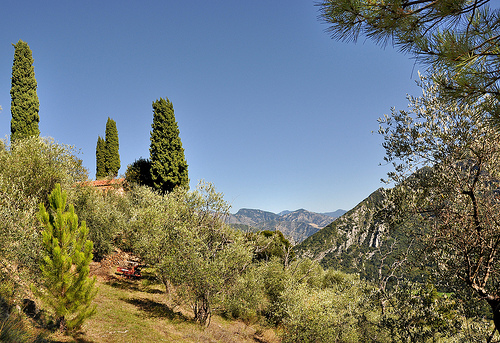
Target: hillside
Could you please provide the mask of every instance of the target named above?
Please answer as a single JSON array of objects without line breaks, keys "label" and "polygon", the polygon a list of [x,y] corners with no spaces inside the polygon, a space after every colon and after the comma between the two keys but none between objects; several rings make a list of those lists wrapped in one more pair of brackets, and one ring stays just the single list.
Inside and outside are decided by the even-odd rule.
[{"label": "hillside", "polygon": [[284,211],[280,214],[254,209],[241,209],[235,214],[229,215],[227,222],[236,228],[247,230],[273,230],[277,229],[287,236],[292,238],[296,242],[300,242],[329,224],[335,219],[328,215],[311,212],[304,209],[300,209],[295,211]]},{"label": "hillside", "polygon": [[324,228],[309,237],[295,247],[296,251],[299,256],[306,257],[319,260],[324,267],[335,267],[347,271],[356,272],[360,272],[360,265],[373,256],[373,251],[381,247],[386,229],[379,219],[375,215],[383,204],[385,197],[385,190],[381,188],[371,194],[354,208],[343,215]]},{"label": "hillside", "polygon": [[59,332],[50,333],[47,341],[53,343],[69,343],[86,342],[101,343],[124,342],[183,342],[187,343],[202,342],[225,342],[250,343],[255,342],[278,343],[279,339],[273,330],[256,324],[250,324],[237,320],[228,320],[214,314],[211,325],[203,329],[192,320],[192,314],[189,308],[178,306],[165,292],[164,286],[158,284],[155,278],[146,271],[143,280],[134,280],[125,278],[116,274],[116,267],[129,258],[127,254],[120,252],[116,252],[99,263],[93,262],[91,267],[93,275],[97,276],[97,283],[99,290],[95,303],[97,304],[97,314],[85,323],[81,334],[74,339]]}]

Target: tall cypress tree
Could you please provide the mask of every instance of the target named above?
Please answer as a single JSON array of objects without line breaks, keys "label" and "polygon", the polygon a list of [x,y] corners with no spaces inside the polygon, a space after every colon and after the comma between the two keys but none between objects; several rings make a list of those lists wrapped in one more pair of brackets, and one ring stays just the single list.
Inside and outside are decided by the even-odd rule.
[{"label": "tall cypress tree", "polygon": [[188,186],[189,182],[187,165],[179,134],[178,124],[175,120],[174,111],[172,103],[167,99],[160,98],[153,103],[153,119],[152,130],[150,140],[151,141],[150,148],[151,174],[154,187],[163,192],[169,192],[178,186]]},{"label": "tall cypress tree", "polygon": [[11,95],[11,112],[12,116],[11,123],[11,140],[27,137],[39,135],[39,102],[36,90],[37,88],[33,63],[32,53],[27,43],[21,40],[14,45],[15,51],[12,70],[11,87],[10,93]]},{"label": "tall cypress tree", "polygon": [[119,147],[118,132],[116,126],[116,122],[112,119],[108,117],[106,125],[105,137],[106,157],[106,174],[109,176],[116,176],[121,166],[120,162],[119,151]]},{"label": "tall cypress tree", "polygon": [[103,178],[107,176],[106,169],[106,147],[105,140],[100,136],[98,136],[98,138],[96,148],[96,179],[98,179]]}]

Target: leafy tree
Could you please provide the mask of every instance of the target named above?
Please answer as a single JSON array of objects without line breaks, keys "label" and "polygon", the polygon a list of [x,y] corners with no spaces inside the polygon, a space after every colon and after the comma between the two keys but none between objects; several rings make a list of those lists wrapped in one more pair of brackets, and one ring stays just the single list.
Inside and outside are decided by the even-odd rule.
[{"label": "leafy tree", "polygon": [[136,184],[148,186],[153,186],[151,175],[151,162],[149,159],[145,159],[141,157],[133,162],[131,165],[128,165],[125,175],[126,180],[130,184]]},{"label": "leafy tree", "polygon": [[499,278],[500,262],[498,258],[500,250],[500,205],[498,201],[500,153],[499,132],[479,119],[480,107],[457,102],[449,102],[441,99],[441,86],[422,79],[423,96],[419,98],[409,97],[410,105],[409,110],[403,111],[392,110],[392,114],[381,119],[380,133],[384,136],[385,160],[394,165],[394,171],[389,173],[389,180],[397,184],[390,193],[392,223],[398,225],[404,225],[410,220],[422,229],[416,231],[425,249],[421,264],[431,271],[441,287],[448,289],[470,287],[477,298],[486,300],[490,306],[496,328],[500,328],[500,307]]},{"label": "leafy tree", "polygon": [[60,327],[69,333],[80,328],[84,320],[94,314],[96,306],[92,306],[92,301],[98,291],[94,288],[95,278],[88,278],[90,269],[89,265],[92,260],[93,242],[87,239],[88,230],[84,221],[78,227],[78,218],[71,204],[66,212],[67,193],[61,190],[61,186],[57,184],[49,198],[50,209],[48,213],[43,204],[40,204],[39,219],[46,229],[42,232],[44,253],[43,261],[40,266],[43,277],[42,284],[46,292],[44,299],[54,310]]},{"label": "leafy tree", "polygon": [[295,255],[293,250],[293,246],[288,239],[284,236],[282,232],[278,230],[272,231],[268,230],[264,230],[257,233],[247,233],[248,239],[252,240],[255,248],[254,259],[257,261],[263,260],[268,261],[274,256],[279,257],[286,267],[294,259]]},{"label": "leafy tree", "polygon": [[103,178],[107,176],[106,169],[106,147],[105,140],[100,136],[98,136],[98,138],[96,148],[96,179],[98,179]]},{"label": "leafy tree", "polygon": [[330,25],[328,29],[334,39],[355,40],[362,34],[382,44],[392,43],[402,51],[412,54],[421,62],[430,67],[431,74],[442,86],[442,93],[452,99],[458,99],[472,104],[479,102],[484,105],[483,109],[489,112],[496,120],[500,120],[500,91],[499,87],[500,71],[500,13],[498,8],[488,7],[489,0],[391,0],[387,1],[377,0],[324,0],[320,5],[320,18]]},{"label": "leafy tree", "polygon": [[105,136],[105,155],[106,165],[105,163],[106,176],[112,176],[116,177],[121,166],[120,162],[119,151],[119,147],[118,132],[116,126],[116,122],[112,119],[108,117],[106,125]]},{"label": "leafy tree", "polygon": [[175,286],[177,295],[191,305],[197,322],[203,325],[209,323],[215,304],[221,303],[238,281],[240,275],[250,263],[252,258],[251,249],[244,239],[243,234],[233,231],[221,220],[228,207],[221,195],[215,191],[211,184],[201,183],[197,191],[188,193],[179,188],[165,195],[156,194],[150,190],[145,192],[144,187],[138,187],[136,191],[140,191],[142,199],[136,196],[136,203],[143,203],[134,214],[134,223],[136,236],[132,237],[136,251],[146,263],[154,266],[160,278],[169,292],[171,285]]},{"label": "leafy tree", "polygon": [[330,287],[321,289],[313,288],[304,283],[293,283],[287,286],[281,294],[284,314],[282,338],[282,343],[295,342],[382,342],[386,341],[377,326],[381,314],[375,309],[370,298],[370,287],[354,275],[340,274],[338,282]]},{"label": "leafy tree", "polygon": [[407,282],[401,282],[394,291],[384,295],[386,299],[381,321],[381,326],[385,328],[390,332],[391,342],[434,342],[443,340],[456,338],[458,332],[461,328],[461,317],[456,309],[457,305],[455,300],[444,294],[439,294],[434,286],[430,284],[422,284]]},{"label": "leafy tree", "polygon": [[6,146],[7,150],[0,151],[0,175],[6,181],[4,186],[8,192],[9,185],[18,188],[25,198],[31,198],[39,202],[47,203],[48,196],[54,188],[56,183],[60,183],[63,189],[68,189],[78,182],[87,180],[87,170],[82,166],[82,162],[75,154],[75,149],[67,145],[55,143],[52,138],[46,138],[32,137],[13,142]]},{"label": "leafy tree", "polygon": [[180,139],[178,126],[175,120],[174,111],[172,103],[167,99],[160,98],[153,103],[153,118],[150,149],[151,173],[153,184],[155,188],[163,192],[171,192],[176,186],[187,187],[189,183],[187,165],[184,154],[184,150]]},{"label": "leafy tree", "polygon": [[12,71],[11,88],[10,92],[11,96],[11,112],[12,116],[11,123],[11,140],[15,140],[21,138],[39,135],[39,102],[36,90],[37,88],[33,63],[32,53],[27,43],[21,40],[14,45],[15,49]]},{"label": "leafy tree", "polygon": [[89,232],[88,237],[93,243],[93,250],[94,260],[100,260],[113,251],[115,240],[127,226],[127,221],[129,218],[128,212],[130,208],[127,198],[114,192],[108,192],[104,193],[92,187],[83,184],[73,188],[69,193],[70,202],[74,204],[76,212],[80,220],[85,222]]}]

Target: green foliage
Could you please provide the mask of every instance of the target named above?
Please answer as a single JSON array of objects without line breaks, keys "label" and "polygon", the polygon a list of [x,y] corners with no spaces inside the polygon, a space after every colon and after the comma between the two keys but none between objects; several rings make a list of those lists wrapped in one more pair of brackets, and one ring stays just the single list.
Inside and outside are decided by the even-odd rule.
[{"label": "green foliage", "polygon": [[[380,311],[377,310],[371,297],[372,288],[356,276],[337,272],[328,273],[328,282],[321,268],[311,274],[311,268],[315,264],[310,262],[302,266],[306,268],[294,275],[293,282],[287,284],[280,296],[283,328],[283,342],[383,342],[386,336],[377,325],[380,317]],[[304,280],[304,274],[316,279],[312,286],[310,281]],[[307,274],[303,273],[307,268]],[[296,266],[301,267],[301,263]]]},{"label": "green foliage", "polygon": [[498,257],[500,238],[498,191],[500,176],[500,159],[499,132],[480,119],[481,107],[455,102],[447,102],[442,99],[440,86],[422,79],[423,97],[410,99],[409,111],[396,111],[380,120],[381,125],[380,132],[384,137],[383,145],[386,150],[386,162],[394,164],[394,171],[389,174],[389,179],[397,185],[390,192],[391,204],[388,209],[388,220],[393,225],[403,225],[407,220],[425,222],[420,228],[432,228],[416,235],[425,249],[421,265],[434,274],[434,278],[446,289],[458,289],[469,286],[479,299],[485,299],[491,307],[495,324],[500,329],[500,315],[497,309],[500,302],[499,284],[496,276],[500,266]]},{"label": "green foliage", "polygon": [[264,275],[262,272],[262,266],[258,264],[251,264],[236,279],[231,290],[224,292],[221,303],[222,308],[221,313],[229,318],[238,318],[249,324],[259,321],[265,311],[269,306],[269,302],[266,291]]},{"label": "green foliage", "polygon": [[140,192],[135,193],[133,202],[138,205],[133,217],[131,238],[136,251],[146,263],[155,267],[159,277],[168,289],[173,285],[177,294],[192,307],[196,321],[203,325],[208,324],[215,304],[220,303],[239,281],[240,274],[249,264],[252,258],[251,249],[241,233],[236,232],[227,227],[222,220],[223,213],[227,213],[228,207],[211,184],[201,183],[196,191],[188,193],[180,188],[165,195],[160,195],[140,187]]},{"label": "green foliage", "polygon": [[46,202],[48,196],[54,187],[56,183],[60,183],[63,188],[67,189],[71,187],[77,182],[83,181],[87,179],[87,172],[82,165],[82,161],[75,156],[75,150],[73,147],[56,143],[50,138],[45,138],[33,137],[13,142],[8,146],[8,150],[0,151],[0,173],[7,183],[18,185],[18,188],[26,198],[35,198],[38,202],[42,201]]},{"label": "green foliage", "polygon": [[44,205],[40,204],[39,219],[45,228],[42,233],[44,253],[43,261],[40,266],[43,276],[42,285],[46,293],[42,296],[54,311],[61,328],[69,332],[73,332],[81,327],[85,319],[89,318],[95,311],[95,306],[92,306],[92,301],[98,291],[94,288],[95,278],[89,279],[89,265],[92,259],[93,242],[87,239],[88,230],[84,221],[78,227],[78,218],[71,204],[66,212],[67,193],[61,190],[61,186],[57,184],[49,198],[50,212],[47,212]]},{"label": "green foliage", "polygon": [[381,323],[383,327],[390,331],[391,342],[433,342],[456,338],[457,333],[461,330],[461,319],[456,310],[457,307],[455,301],[448,296],[443,294],[439,294],[434,286],[430,284],[424,285],[410,282],[400,283],[397,289],[381,301],[384,307],[384,313],[382,317]]},{"label": "green foliage", "polygon": [[121,166],[119,154],[119,147],[118,132],[116,126],[116,122],[112,119],[108,117],[106,125],[105,136],[105,166],[106,176],[111,176],[116,177]]},{"label": "green foliage", "polygon": [[293,247],[289,240],[284,236],[282,232],[278,230],[273,231],[267,230],[256,233],[247,233],[247,237],[253,244],[255,249],[254,256],[254,261],[268,261],[274,256],[280,258],[283,264],[287,265],[294,259],[295,255],[294,251],[292,249]]},{"label": "green foliage", "polygon": [[93,250],[94,260],[100,260],[113,251],[115,241],[122,233],[127,226],[129,217],[128,213],[129,209],[129,205],[126,198],[114,192],[110,192],[104,193],[91,187],[82,185],[74,188],[70,193],[71,201],[75,206],[75,210],[80,220],[85,222],[89,232],[88,237],[93,243]]},{"label": "green foliage", "polygon": [[15,49],[12,71],[11,88],[10,92],[11,96],[11,112],[12,116],[11,123],[11,140],[13,141],[22,138],[35,136],[39,136],[39,102],[36,90],[37,88],[33,63],[32,53],[27,43],[20,40],[14,45]]},{"label": "green foliage", "polygon": [[150,149],[151,171],[151,175],[154,187],[161,192],[170,192],[176,187],[188,187],[189,183],[188,174],[188,166],[186,162],[179,134],[178,124],[175,120],[174,111],[172,103],[167,99],[160,98],[153,103],[153,118]]},{"label": "green foliage", "polygon": [[130,184],[135,184],[148,186],[152,187],[153,183],[152,184],[151,171],[151,160],[140,158],[136,160],[130,165],[128,165],[125,175],[126,180]]},{"label": "green foliage", "polygon": [[24,279],[39,274],[40,245],[41,241],[38,221],[36,217],[38,204],[42,202],[47,203],[47,197],[56,183],[61,183],[64,188],[71,188],[75,182],[86,180],[86,172],[79,159],[74,156],[72,147],[54,143],[51,139],[42,139],[37,136],[16,141],[5,149],[0,151],[0,265],[18,265],[17,273]]},{"label": "green foliage", "polygon": [[100,136],[98,136],[98,138],[96,148],[96,179],[99,179],[104,178],[107,176],[106,169],[106,147],[105,140]]},{"label": "green foliage", "polygon": [[395,44],[401,51],[411,53],[421,62],[428,66],[436,81],[442,85],[442,96],[449,99],[476,105],[481,102],[483,110],[479,115],[485,115],[489,112],[498,121],[500,117],[499,102],[499,74],[500,10],[487,5],[489,0],[474,1],[464,0],[438,0],[406,1],[394,0],[384,1],[374,0],[324,0],[320,5],[321,19],[330,25],[329,31],[335,39],[354,40],[363,34],[377,42]]}]

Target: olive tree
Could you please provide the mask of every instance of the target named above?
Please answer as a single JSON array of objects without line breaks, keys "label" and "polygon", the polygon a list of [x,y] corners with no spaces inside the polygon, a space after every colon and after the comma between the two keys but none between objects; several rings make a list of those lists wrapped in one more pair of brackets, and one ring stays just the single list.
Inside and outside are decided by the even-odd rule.
[{"label": "olive tree", "polygon": [[138,234],[133,238],[136,250],[145,262],[155,267],[160,278],[169,291],[173,285],[177,294],[191,305],[194,313],[194,319],[202,325],[209,324],[214,307],[233,287],[240,275],[252,261],[252,252],[243,235],[232,230],[222,220],[230,207],[223,201],[222,194],[216,192],[212,184],[201,182],[196,191],[187,192],[181,188],[167,194],[161,195],[149,190],[141,192],[151,192],[135,199],[138,203],[142,202],[134,216],[132,224]]},{"label": "olive tree", "polygon": [[390,172],[388,180],[396,184],[391,193],[393,222],[403,226],[407,219],[420,223],[420,227],[425,229],[418,230],[418,237],[426,248],[423,263],[431,271],[442,286],[448,289],[470,287],[476,297],[486,300],[491,309],[496,327],[500,329],[500,294],[499,290],[500,214],[499,188],[500,176],[500,133],[481,119],[481,107],[456,101],[452,102],[442,100],[440,87],[422,77],[421,86],[424,94],[419,98],[409,97],[409,109],[400,111],[392,110],[392,114],[380,119],[380,132],[384,138],[383,145],[386,151],[385,161],[393,164],[394,171]]}]

